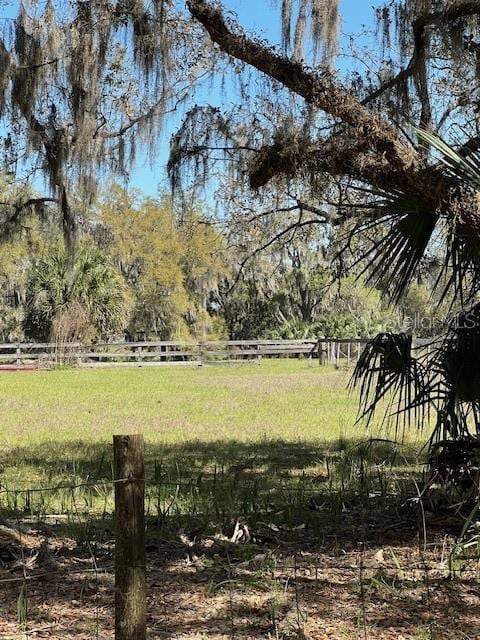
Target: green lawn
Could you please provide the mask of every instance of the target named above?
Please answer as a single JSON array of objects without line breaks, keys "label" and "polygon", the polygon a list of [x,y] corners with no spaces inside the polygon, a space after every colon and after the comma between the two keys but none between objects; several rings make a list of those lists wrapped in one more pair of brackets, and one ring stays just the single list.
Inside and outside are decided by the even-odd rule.
[{"label": "green lawn", "polygon": [[214,477],[260,476],[271,480],[326,477],[331,471],[327,457],[349,450],[356,450],[359,441],[379,435],[378,429],[355,425],[356,401],[345,389],[350,373],[299,360],[264,360],[259,364],[218,365],[201,368],[181,367],[94,369],[89,370],[67,369],[42,372],[18,372],[0,373],[1,411],[0,483],[6,487],[50,486],[67,481],[79,482],[111,478],[111,439],[113,434],[143,433],[146,441],[149,478],[161,480]]},{"label": "green lawn", "polygon": [[343,435],[348,437],[359,432],[353,426],[356,411],[355,400],[349,397],[346,388],[348,372],[324,368],[298,360],[265,360],[259,365],[226,365],[205,367],[113,368],[109,369],[57,370],[42,372],[12,372],[0,374],[2,419],[0,428],[3,442],[12,445],[38,444],[47,440],[60,441],[83,439],[87,441],[109,441],[113,433],[143,433],[150,443],[178,443],[197,439],[208,441],[219,439],[249,441],[274,438],[281,438],[289,441],[318,439],[332,441]]}]

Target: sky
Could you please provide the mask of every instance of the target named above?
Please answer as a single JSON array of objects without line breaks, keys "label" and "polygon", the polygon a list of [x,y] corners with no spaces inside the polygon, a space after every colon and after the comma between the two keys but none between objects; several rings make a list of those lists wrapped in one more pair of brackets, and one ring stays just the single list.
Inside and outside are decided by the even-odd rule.
[{"label": "sky", "polygon": [[[281,0],[224,0],[224,6],[237,14],[239,23],[247,30],[255,33],[273,44],[280,44],[281,25],[279,8]],[[145,158],[139,157],[137,165],[130,175],[130,185],[139,189],[147,195],[154,196],[167,184],[165,167],[168,156],[168,141],[175,128],[174,123],[167,123],[157,159],[152,167]],[[374,9],[382,4],[384,0],[341,0],[341,39],[345,44],[350,34],[360,34],[366,29],[372,29],[374,24]],[[213,94],[211,98],[221,104],[220,96]]]},{"label": "sky", "polygon": [[[253,32],[273,44],[280,44],[280,0],[223,0],[224,6],[237,14],[239,23],[249,32]],[[168,150],[169,140],[179,123],[179,118],[175,120],[167,122],[155,161],[151,164],[142,154],[138,154],[137,162],[130,175],[129,186],[141,190],[145,195],[154,196],[168,188],[165,168],[168,157]],[[357,42],[361,41],[361,33],[366,29],[372,29],[374,22],[374,9],[384,2],[384,0],[341,0],[341,44],[348,46],[348,36],[356,34]],[[0,20],[14,17],[18,9],[19,0],[11,0],[5,7],[0,0]],[[208,99],[220,107],[224,98],[214,89]],[[341,72],[343,62],[339,59],[339,68]]]}]

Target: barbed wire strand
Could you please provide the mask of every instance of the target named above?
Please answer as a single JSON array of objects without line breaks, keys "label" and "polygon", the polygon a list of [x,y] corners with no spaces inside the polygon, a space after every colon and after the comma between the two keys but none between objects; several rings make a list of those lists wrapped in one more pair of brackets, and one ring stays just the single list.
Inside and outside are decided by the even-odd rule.
[{"label": "barbed wire strand", "polygon": [[39,487],[17,488],[11,489],[7,487],[0,488],[0,495],[3,494],[41,493],[46,492],[64,490],[73,490],[84,487],[91,487],[108,486],[120,483],[127,483],[136,481],[141,479],[134,478],[128,478],[115,480],[101,481],[84,482],[73,484],[64,484],[60,485]]},{"label": "barbed wire strand", "polygon": [[[196,480],[189,481],[160,481],[150,482],[145,479],[133,478],[99,481],[84,482],[73,484],[64,484],[52,486],[19,488],[10,488],[6,487],[0,488],[0,495],[4,495],[9,494],[14,495],[32,493],[44,493],[64,490],[69,491],[81,488],[94,488],[110,486],[120,483],[128,483],[136,481],[140,481],[145,483],[146,487],[156,488],[160,486],[172,487],[199,488],[204,488],[211,484],[215,487],[217,484],[214,478],[200,481]],[[294,486],[270,486],[266,485],[264,489],[265,493],[284,492],[320,493],[320,487],[315,487],[298,485]],[[245,482],[233,484],[237,489],[249,489],[256,483],[256,479],[249,483]],[[389,498],[390,497],[398,497],[399,494],[393,493],[383,493],[375,497]],[[405,496],[405,500],[416,499],[416,494],[409,496]]]},{"label": "barbed wire strand", "polygon": [[[33,635],[42,634],[52,630],[56,631],[67,630],[71,630],[71,626],[64,625],[60,625],[56,623],[52,623],[42,627],[34,627],[30,629],[30,634]],[[16,632],[7,633],[0,633],[0,639],[5,640],[24,640],[25,638],[24,634]]]},{"label": "barbed wire strand", "polygon": [[0,579],[0,584],[18,583],[23,581],[30,582],[48,577],[56,576],[65,578],[71,575],[82,575],[86,573],[94,573],[108,575],[113,575],[113,573],[107,569],[98,567],[97,569],[89,569],[67,570],[69,571],[61,570],[44,572],[37,574],[30,574],[25,577],[24,576],[16,578],[8,578]]},{"label": "barbed wire strand", "polygon": [[[423,553],[417,562],[401,565],[396,561],[390,568],[384,561],[371,565],[367,562],[365,542],[357,555],[357,562],[338,564],[325,563],[325,557],[315,556],[312,561],[304,565],[298,562],[297,538],[295,535],[294,564],[279,563],[273,554],[274,568],[268,568],[274,578],[283,572],[293,571],[297,612],[297,624],[301,624],[297,576],[299,572],[312,572],[312,583],[318,585],[318,574],[338,570],[360,573],[361,596],[363,612],[363,632],[367,633],[367,622],[365,614],[366,598],[364,580],[370,572],[375,572],[380,569],[387,574],[397,575],[406,572],[413,573],[413,578],[416,574],[420,583],[426,572],[435,572],[442,576],[451,572],[446,563],[428,562]],[[42,579],[48,576],[62,577],[94,573],[95,583],[95,624],[96,640],[100,639],[100,597],[99,574],[112,575],[113,571],[106,567],[100,568],[90,538],[86,535],[86,543],[93,569],[82,568],[77,570],[62,569],[34,574],[30,572],[25,553],[26,548],[19,517],[17,513],[17,523],[19,534],[22,576],[5,578],[0,578],[0,585],[22,583],[22,602],[16,606],[24,606],[24,627],[23,634],[0,634],[0,638],[13,640],[17,638],[29,639],[33,633],[37,634],[51,629],[53,625],[44,628],[30,629],[29,619],[28,584],[33,581]],[[115,480],[88,481],[71,484],[62,483],[55,486],[21,488],[0,487],[0,494],[14,495],[25,494],[30,507],[30,494],[67,490],[71,492],[75,516],[80,524],[84,524],[78,508],[75,490],[81,488],[94,488],[138,481],[145,482],[144,479],[132,477]],[[230,629],[233,637],[235,630],[233,623],[233,591],[231,582],[235,575],[241,575],[241,569],[250,570],[259,568],[255,561],[233,563],[227,548],[227,561],[223,566],[228,569],[230,601]],[[148,484],[149,487],[185,487],[189,489],[201,488],[216,489],[215,479],[187,481],[156,481]],[[318,488],[297,485],[284,487],[265,487],[265,493],[275,491],[280,494],[285,491],[293,491],[301,493],[318,492]],[[238,488],[250,488],[253,483],[235,483]],[[164,569],[151,567],[150,571],[164,571]],[[265,559],[266,571],[269,559],[268,555]],[[323,566],[319,565],[319,558],[323,561]],[[63,628],[69,627],[55,627],[56,630]]]}]

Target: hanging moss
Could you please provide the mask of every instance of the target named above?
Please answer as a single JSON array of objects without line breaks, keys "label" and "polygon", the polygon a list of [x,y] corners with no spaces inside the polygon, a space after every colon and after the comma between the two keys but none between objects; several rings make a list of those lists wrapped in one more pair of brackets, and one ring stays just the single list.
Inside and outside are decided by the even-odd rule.
[{"label": "hanging moss", "polygon": [[285,54],[287,54],[290,46],[291,34],[292,10],[292,0],[282,0],[282,43],[283,49]]},{"label": "hanging moss", "polygon": [[[339,0],[287,0],[282,0],[282,44],[285,55],[292,49],[294,58],[300,60],[305,57],[305,48],[307,44],[307,36],[308,24],[310,24],[310,34],[316,58],[319,52],[323,62],[329,62],[336,53],[338,42],[340,15],[339,10]],[[292,26],[294,35],[292,44]]]},{"label": "hanging moss", "polygon": [[7,100],[11,109],[9,125],[18,140],[18,149],[25,148],[27,154],[43,171],[52,196],[58,200],[67,234],[74,229],[73,193],[80,192],[83,206],[88,207],[96,192],[98,178],[111,171],[125,173],[130,169],[135,157],[134,151],[135,143],[143,143],[153,158],[158,143],[166,107],[175,95],[175,81],[181,80],[188,85],[190,76],[183,69],[184,59],[176,56],[181,73],[173,78],[171,49],[189,47],[190,27],[176,31],[165,28],[167,16],[172,20],[178,19],[172,0],[97,0],[93,1],[77,0],[66,4],[48,0],[41,11],[28,13],[22,5],[11,34],[6,32],[0,39],[0,115],[5,112],[4,106]]},{"label": "hanging moss", "polygon": [[297,20],[295,30],[294,42],[293,47],[293,57],[297,60],[301,60],[303,56],[304,43],[307,19],[307,15],[306,11],[307,7],[307,0],[300,0],[300,6]]},{"label": "hanging moss", "polygon": [[5,102],[5,93],[10,80],[11,72],[11,61],[9,53],[2,42],[0,40],[0,118],[2,114]]}]

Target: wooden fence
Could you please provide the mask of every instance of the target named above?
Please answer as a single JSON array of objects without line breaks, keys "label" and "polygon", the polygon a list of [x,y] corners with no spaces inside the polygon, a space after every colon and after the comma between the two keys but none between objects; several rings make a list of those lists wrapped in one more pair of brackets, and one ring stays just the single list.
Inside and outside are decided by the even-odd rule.
[{"label": "wooden fence", "polygon": [[48,343],[14,343],[0,344],[0,369],[24,369],[47,368],[59,363],[66,363],[81,367],[128,366],[158,366],[167,364],[186,365],[220,364],[225,362],[255,360],[284,357],[317,359],[320,364],[349,364],[357,362],[366,340],[321,339],[317,340],[254,340],[188,342],[184,341],[161,341],[98,343],[89,345],[79,344],[71,344],[66,347]]}]

